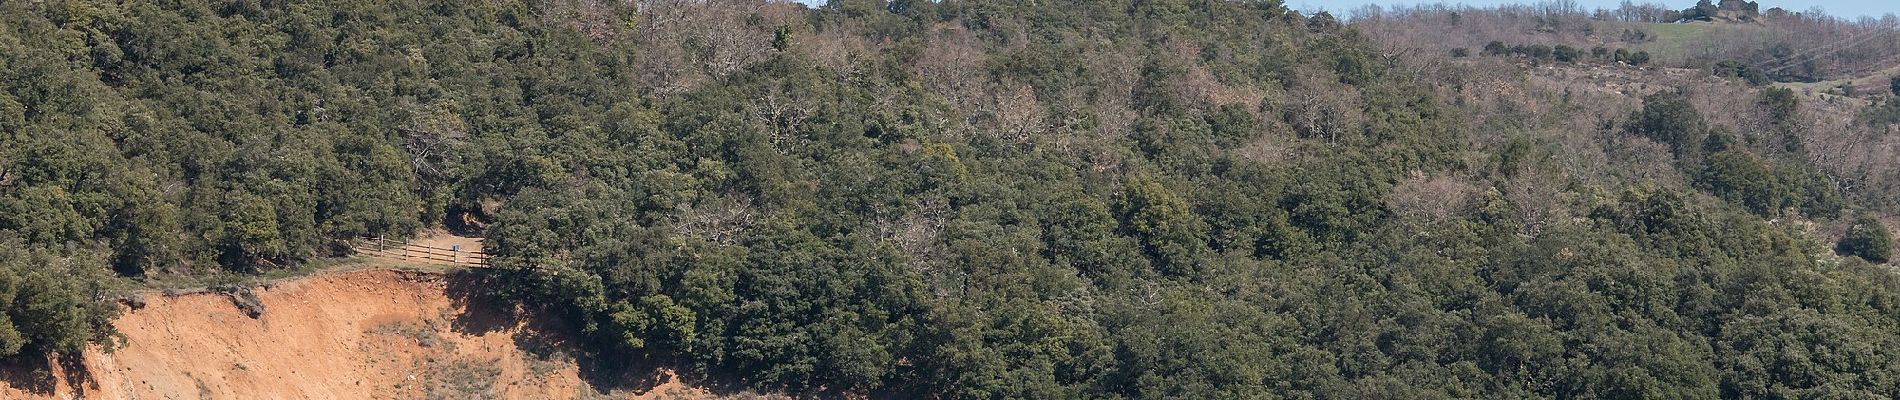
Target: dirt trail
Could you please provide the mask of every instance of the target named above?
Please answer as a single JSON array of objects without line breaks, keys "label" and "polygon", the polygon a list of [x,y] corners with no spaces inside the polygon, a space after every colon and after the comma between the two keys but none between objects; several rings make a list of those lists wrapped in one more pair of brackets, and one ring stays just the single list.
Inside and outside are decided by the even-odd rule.
[{"label": "dirt trail", "polygon": [[480,283],[471,278],[429,273],[372,269],[324,274],[281,282],[253,290],[266,311],[256,320],[246,316],[228,295],[211,293],[170,296],[148,294],[146,307],[129,311],[114,323],[127,339],[127,345],[109,354],[94,349],[84,353],[82,370],[54,372],[53,377],[15,372],[0,374],[0,399],[391,399],[442,398],[459,399],[688,398],[708,397],[705,391],[690,389],[658,372],[644,390],[606,394],[595,391],[556,333],[564,329],[538,329],[505,312],[463,295]]},{"label": "dirt trail", "polygon": [[360,255],[394,265],[405,265],[449,267],[473,267],[483,265],[485,261],[483,252],[483,238],[472,236],[461,236],[439,231],[430,231],[410,240],[380,240],[364,239],[353,243],[353,247]]}]

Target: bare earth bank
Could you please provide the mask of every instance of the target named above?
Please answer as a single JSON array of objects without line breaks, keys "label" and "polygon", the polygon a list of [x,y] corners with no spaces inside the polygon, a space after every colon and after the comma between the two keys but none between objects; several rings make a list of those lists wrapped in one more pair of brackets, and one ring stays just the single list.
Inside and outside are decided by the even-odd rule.
[{"label": "bare earth bank", "polygon": [[0,374],[0,399],[347,399],[483,398],[502,399],[651,398],[709,398],[708,392],[681,384],[664,370],[651,371],[633,379],[612,379],[625,390],[604,391],[595,389],[554,329],[538,329],[516,314],[472,299],[474,278],[418,272],[362,270],[324,274],[282,282],[254,290],[265,311],[256,319],[247,316],[227,294],[209,293],[174,296],[147,295],[147,305],[122,316],[115,324],[127,339],[126,345],[110,353],[89,349],[78,362],[83,368],[52,368],[51,375],[15,367]]}]

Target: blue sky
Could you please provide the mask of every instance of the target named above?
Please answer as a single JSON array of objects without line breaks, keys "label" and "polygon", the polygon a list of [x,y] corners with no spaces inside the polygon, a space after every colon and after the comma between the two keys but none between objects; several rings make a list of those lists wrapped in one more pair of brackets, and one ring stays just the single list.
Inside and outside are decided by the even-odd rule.
[{"label": "blue sky", "polygon": [[[1805,11],[1817,5],[1830,14],[1852,19],[1862,16],[1878,17],[1890,13],[1900,13],[1900,1],[1892,0],[1818,0],[1796,1],[1757,0],[1764,9],[1778,7],[1795,11]],[[1351,0],[1285,0],[1285,5],[1306,12],[1325,10],[1337,14],[1368,4],[1392,5],[1411,4],[1428,4],[1439,3],[1484,6],[1513,3],[1522,4],[1537,3],[1535,0]],[[1621,0],[1577,0],[1585,9],[1614,8],[1621,4]],[[1695,0],[1633,0],[1638,3],[1648,2],[1662,4],[1671,8],[1687,8],[1695,4]]]}]

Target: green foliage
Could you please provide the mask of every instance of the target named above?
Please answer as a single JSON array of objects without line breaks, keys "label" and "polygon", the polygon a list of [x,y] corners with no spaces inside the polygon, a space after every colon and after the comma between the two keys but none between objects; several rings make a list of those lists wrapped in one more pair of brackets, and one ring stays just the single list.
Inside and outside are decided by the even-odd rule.
[{"label": "green foliage", "polygon": [[1185,200],[1152,178],[1131,177],[1124,185],[1126,193],[1121,196],[1117,206],[1125,232],[1131,236],[1142,238],[1144,251],[1157,260],[1157,268],[1164,274],[1176,276],[1191,276],[1196,274],[1200,257],[1206,252],[1206,240],[1204,236],[1208,228],[1200,218],[1192,213]]},{"label": "green foliage", "polygon": [[1582,52],[1573,47],[1565,45],[1557,45],[1552,50],[1552,57],[1559,62],[1572,63],[1579,62],[1582,58]]},{"label": "green foliage", "polygon": [[1741,204],[1760,215],[1772,215],[1778,212],[1783,204],[1783,194],[1786,189],[1781,186],[1775,174],[1767,164],[1754,155],[1738,149],[1729,149],[1715,152],[1708,157],[1705,170],[1702,176],[1702,182],[1713,194],[1724,199]]},{"label": "green foliage", "polygon": [[773,37],[771,45],[774,50],[782,51],[789,50],[794,40],[794,34],[790,26],[780,26],[774,29]]},{"label": "green foliage", "polygon": [[1535,44],[1524,46],[1522,50],[1517,53],[1530,58],[1542,60],[1551,58],[1554,50],[1551,46],[1542,44]]},{"label": "green foliage", "polygon": [[1625,49],[1618,49],[1614,55],[1614,61],[1619,62],[1626,63],[1633,66],[1639,66],[1647,64],[1651,61],[1651,54],[1646,51],[1642,51],[1630,52]]},{"label": "green foliage", "polygon": [[229,264],[238,265],[254,265],[259,263],[254,260],[280,257],[285,251],[286,245],[284,240],[280,235],[277,214],[272,204],[261,198],[251,197],[233,201],[225,207],[226,213],[219,219],[231,222],[226,228],[226,236],[222,243]]},{"label": "green foliage", "polygon": [[1861,119],[1872,125],[1878,126],[1887,125],[1900,124],[1900,101],[1890,100],[1878,101],[1869,105],[1866,110],[1862,112]]},{"label": "green foliage", "polygon": [[1727,77],[1732,78],[1736,77],[1743,78],[1748,84],[1757,86],[1764,85],[1773,82],[1763,72],[1748,64],[1738,61],[1729,60],[1718,63],[1714,66],[1713,75],[1720,77]]},{"label": "green foliage", "polygon": [[1707,136],[1706,122],[1698,110],[1690,103],[1687,95],[1678,91],[1664,91],[1644,98],[1642,109],[1630,117],[1630,121],[1626,129],[1631,132],[1669,146],[1672,153],[1679,159],[1699,159],[1700,147]]},{"label": "green foliage", "polygon": [[[1524,57],[1539,60],[1552,60],[1565,63],[1576,63],[1594,60],[1607,61],[1629,62],[1634,55],[1625,49],[1616,49],[1614,58],[1611,57],[1611,50],[1601,46],[1593,48],[1587,54],[1581,49],[1567,45],[1559,45],[1553,46],[1540,44],[1508,46],[1500,41],[1492,41],[1485,46],[1478,55],[1485,56],[1513,56]],[[1454,57],[1463,57],[1458,55],[1458,49],[1453,50]],[[1647,53],[1643,53],[1646,61]]]},{"label": "green foliage", "polygon": [[[1829,177],[1809,164],[1789,158],[1773,159],[1760,156],[1723,128],[1710,129],[1701,114],[1682,91],[1665,91],[1644,98],[1644,107],[1630,117],[1625,130],[1667,145],[1676,157],[1678,167],[1701,188],[1720,198],[1745,207],[1759,216],[1775,217],[1785,209],[1796,209],[1809,216],[1836,217],[1843,207],[1843,202]],[[1760,105],[1767,108],[1771,118],[1788,118],[1796,104],[1790,93],[1770,89],[1764,93]],[[1790,127],[1783,125],[1783,132],[1769,134],[1770,150],[1800,155],[1799,139]]]},{"label": "green foliage", "polygon": [[28,248],[22,238],[0,231],[0,307],[0,342],[0,359],[23,354],[40,354],[50,352],[77,353],[90,344],[100,344],[110,348],[118,343],[109,321],[121,312],[117,303],[109,300],[109,292],[116,289],[102,258],[83,251],[63,254],[49,250]]},{"label": "green foliage", "polygon": [[1769,88],[1764,90],[1762,96],[1757,103],[1765,110],[1767,115],[1774,123],[1785,126],[1792,123],[1797,115],[1800,105],[1799,100],[1792,89],[1782,88]]},{"label": "green foliage", "polygon": [[1690,8],[1685,9],[1680,12],[1680,21],[1712,21],[1718,13],[1718,7],[1709,0],[1698,0],[1697,4]]},{"label": "green foliage", "polygon": [[[1799,226],[1765,220],[1791,208],[1820,219],[1857,207],[1834,193],[1832,177],[1762,137],[1800,138],[1792,92],[1766,91],[1759,103],[1777,131],[1730,134],[1706,121],[1684,92],[1651,95],[1620,129],[1670,146],[1680,173],[1629,170],[1530,133],[1589,109],[1539,104],[1468,104],[1381,55],[1365,36],[1323,12],[1307,19],[1273,1],[846,1],[809,9],[787,3],[348,3],[128,3],[79,8],[37,2],[0,2],[0,44],[11,51],[0,72],[0,242],[0,354],[70,350],[109,339],[111,265],[127,276],[224,268],[247,272],[338,253],[339,241],[361,235],[405,235],[461,211],[486,218],[493,294],[566,317],[597,359],[668,363],[691,375],[726,375],[749,388],[943,398],[1652,398],[1900,396],[1900,357],[1879,348],[1900,341],[1892,272],[1828,257]],[[1579,49],[1492,44],[1480,54],[1581,60]],[[1503,122],[1492,108],[1543,110],[1553,114]],[[1613,60],[1641,65],[1649,54],[1616,49]]]},{"label": "green foliage", "polygon": [[[469,68],[446,51],[471,39],[452,17],[436,15],[424,25],[444,29],[423,36],[358,28],[367,21],[345,17],[365,10],[339,4],[337,17],[312,18],[286,7],[237,7],[189,2],[165,7],[148,4],[96,5],[77,13],[61,5],[16,3],[0,6],[6,27],[0,35],[18,57],[0,69],[0,101],[11,133],[0,159],[8,184],[0,188],[0,207],[22,211],[0,219],[0,229],[14,230],[36,245],[97,241],[112,248],[111,262],[123,274],[174,273],[223,267],[250,271],[333,253],[337,241],[361,235],[403,235],[442,217],[417,210],[442,210],[440,194],[460,180],[460,147],[469,135],[468,117],[485,111],[455,105],[481,102],[443,100],[443,73]],[[468,54],[494,55],[493,49],[460,48]],[[442,38],[424,47],[421,36]]]},{"label": "green foliage", "polygon": [[1885,263],[1892,260],[1894,245],[1891,233],[1885,226],[1878,221],[1871,218],[1863,217],[1856,220],[1845,235],[1836,246],[1836,250],[1842,254],[1858,257],[1873,263]]},{"label": "green foliage", "polygon": [[1319,11],[1308,19],[1308,30],[1317,33],[1328,33],[1338,31],[1343,26],[1336,18],[1326,11]]},{"label": "green foliage", "polygon": [[1492,41],[1485,45],[1481,54],[1489,56],[1498,56],[1507,54],[1510,52],[1510,48],[1500,41]]}]

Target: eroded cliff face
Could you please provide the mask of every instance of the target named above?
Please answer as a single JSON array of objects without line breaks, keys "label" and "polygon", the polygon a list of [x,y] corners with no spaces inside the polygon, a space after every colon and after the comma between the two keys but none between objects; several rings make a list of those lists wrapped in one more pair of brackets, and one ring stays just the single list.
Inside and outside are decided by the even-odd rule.
[{"label": "eroded cliff face", "polygon": [[[21,366],[0,375],[0,399],[382,399],[443,398],[524,399],[706,397],[706,392],[683,386],[663,370],[648,369],[637,374],[587,380],[557,324],[539,322],[474,299],[476,280],[433,273],[362,270],[324,274],[281,282],[253,290],[265,311],[255,320],[234,304],[231,295],[208,293],[173,296],[147,295],[144,307],[129,311],[114,324],[126,337],[125,345],[111,353],[90,349],[76,366],[35,373]],[[596,390],[600,385],[626,386],[618,390]]]}]

